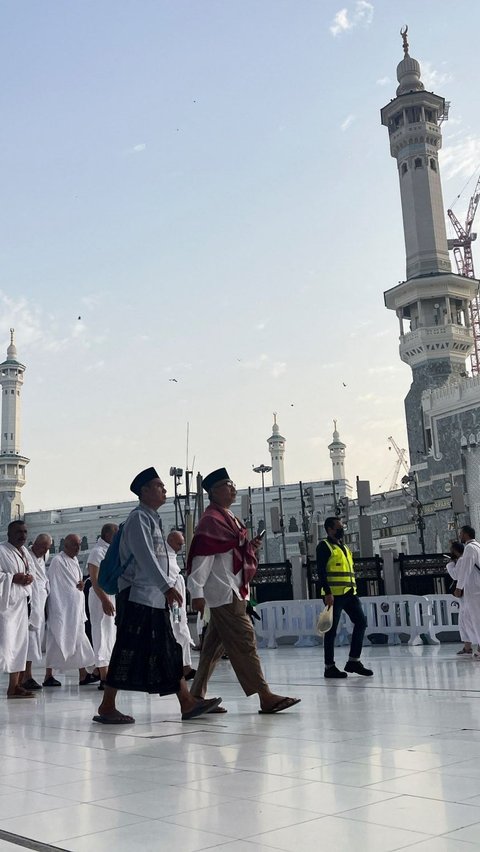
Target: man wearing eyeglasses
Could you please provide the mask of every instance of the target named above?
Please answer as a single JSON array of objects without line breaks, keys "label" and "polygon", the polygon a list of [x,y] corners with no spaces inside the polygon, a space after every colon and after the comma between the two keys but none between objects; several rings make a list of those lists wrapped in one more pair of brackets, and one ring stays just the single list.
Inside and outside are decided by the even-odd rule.
[{"label": "man wearing eyeglasses", "polygon": [[[188,583],[193,609],[203,614],[206,605],[210,610],[210,622],[203,642],[198,668],[190,690],[194,696],[204,698],[209,678],[223,653],[227,653],[238,680],[247,696],[258,694],[260,703],[260,713],[270,714],[279,712],[295,705],[301,700],[272,693],[264,677],[257,651],[255,634],[246,608],[249,597],[249,584],[256,572],[258,560],[256,554],[261,542],[259,536],[249,542],[245,525],[234,515],[230,508],[236,499],[236,488],[225,468],[219,468],[205,477],[202,484],[208,494],[210,503],[200,521],[192,541],[187,562]],[[224,708],[218,707],[211,712],[226,712]]]}]

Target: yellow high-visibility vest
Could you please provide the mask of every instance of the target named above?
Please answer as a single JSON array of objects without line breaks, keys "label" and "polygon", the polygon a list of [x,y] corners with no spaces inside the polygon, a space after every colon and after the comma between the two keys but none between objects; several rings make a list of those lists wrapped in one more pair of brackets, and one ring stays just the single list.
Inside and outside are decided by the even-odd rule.
[{"label": "yellow high-visibility vest", "polygon": [[327,582],[331,589],[331,593],[335,596],[343,595],[352,589],[355,594],[357,590],[353,564],[353,557],[348,547],[344,544],[345,554],[340,546],[325,539],[323,540],[330,550],[330,556],[326,566],[327,576]]}]

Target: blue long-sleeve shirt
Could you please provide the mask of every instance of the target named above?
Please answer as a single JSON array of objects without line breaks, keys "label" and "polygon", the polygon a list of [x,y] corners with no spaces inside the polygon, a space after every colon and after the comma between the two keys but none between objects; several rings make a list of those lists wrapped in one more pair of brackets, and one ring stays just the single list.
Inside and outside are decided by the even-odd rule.
[{"label": "blue long-sleeve shirt", "polygon": [[132,553],[133,558],[117,583],[120,591],[130,586],[129,601],[160,609],[165,608],[165,593],[176,584],[174,578],[169,578],[168,559],[164,538],[160,526],[160,520],[157,512],[141,502],[129,515],[123,528],[120,546],[120,559],[123,565]]}]

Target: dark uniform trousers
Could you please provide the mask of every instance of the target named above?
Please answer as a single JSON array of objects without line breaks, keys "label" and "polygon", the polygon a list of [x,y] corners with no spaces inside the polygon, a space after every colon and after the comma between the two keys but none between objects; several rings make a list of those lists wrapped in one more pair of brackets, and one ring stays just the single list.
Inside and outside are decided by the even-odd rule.
[{"label": "dark uniform trousers", "polygon": [[351,642],[350,651],[350,658],[355,659],[359,659],[361,655],[364,637],[367,625],[367,620],[362,607],[360,598],[351,590],[342,595],[334,596],[333,613],[333,621],[331,629],[324,636],[324,649],[325,665],[330,666],[334,664],[334,646],[338,625],[342,611],[345,611],[352,622],[354,626]]}]

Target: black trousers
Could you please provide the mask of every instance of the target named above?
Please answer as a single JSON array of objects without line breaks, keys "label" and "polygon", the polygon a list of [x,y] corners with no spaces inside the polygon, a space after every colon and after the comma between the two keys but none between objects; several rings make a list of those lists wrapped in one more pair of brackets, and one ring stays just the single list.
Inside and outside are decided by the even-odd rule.
[{"label": "black trousers", "polygon": [[343,595],[334,596],[333,615],[333,621],[332,628],[324,635],[324,649],[325,665],[329,666],[334,664],[334,646],[338,625],[342,611],[345,611],[352,622],[354,626],[351,642],[350,651],[350,657],[358,659],[361,655],[363,643],[367,622],[359,597],[352,590]]}]

